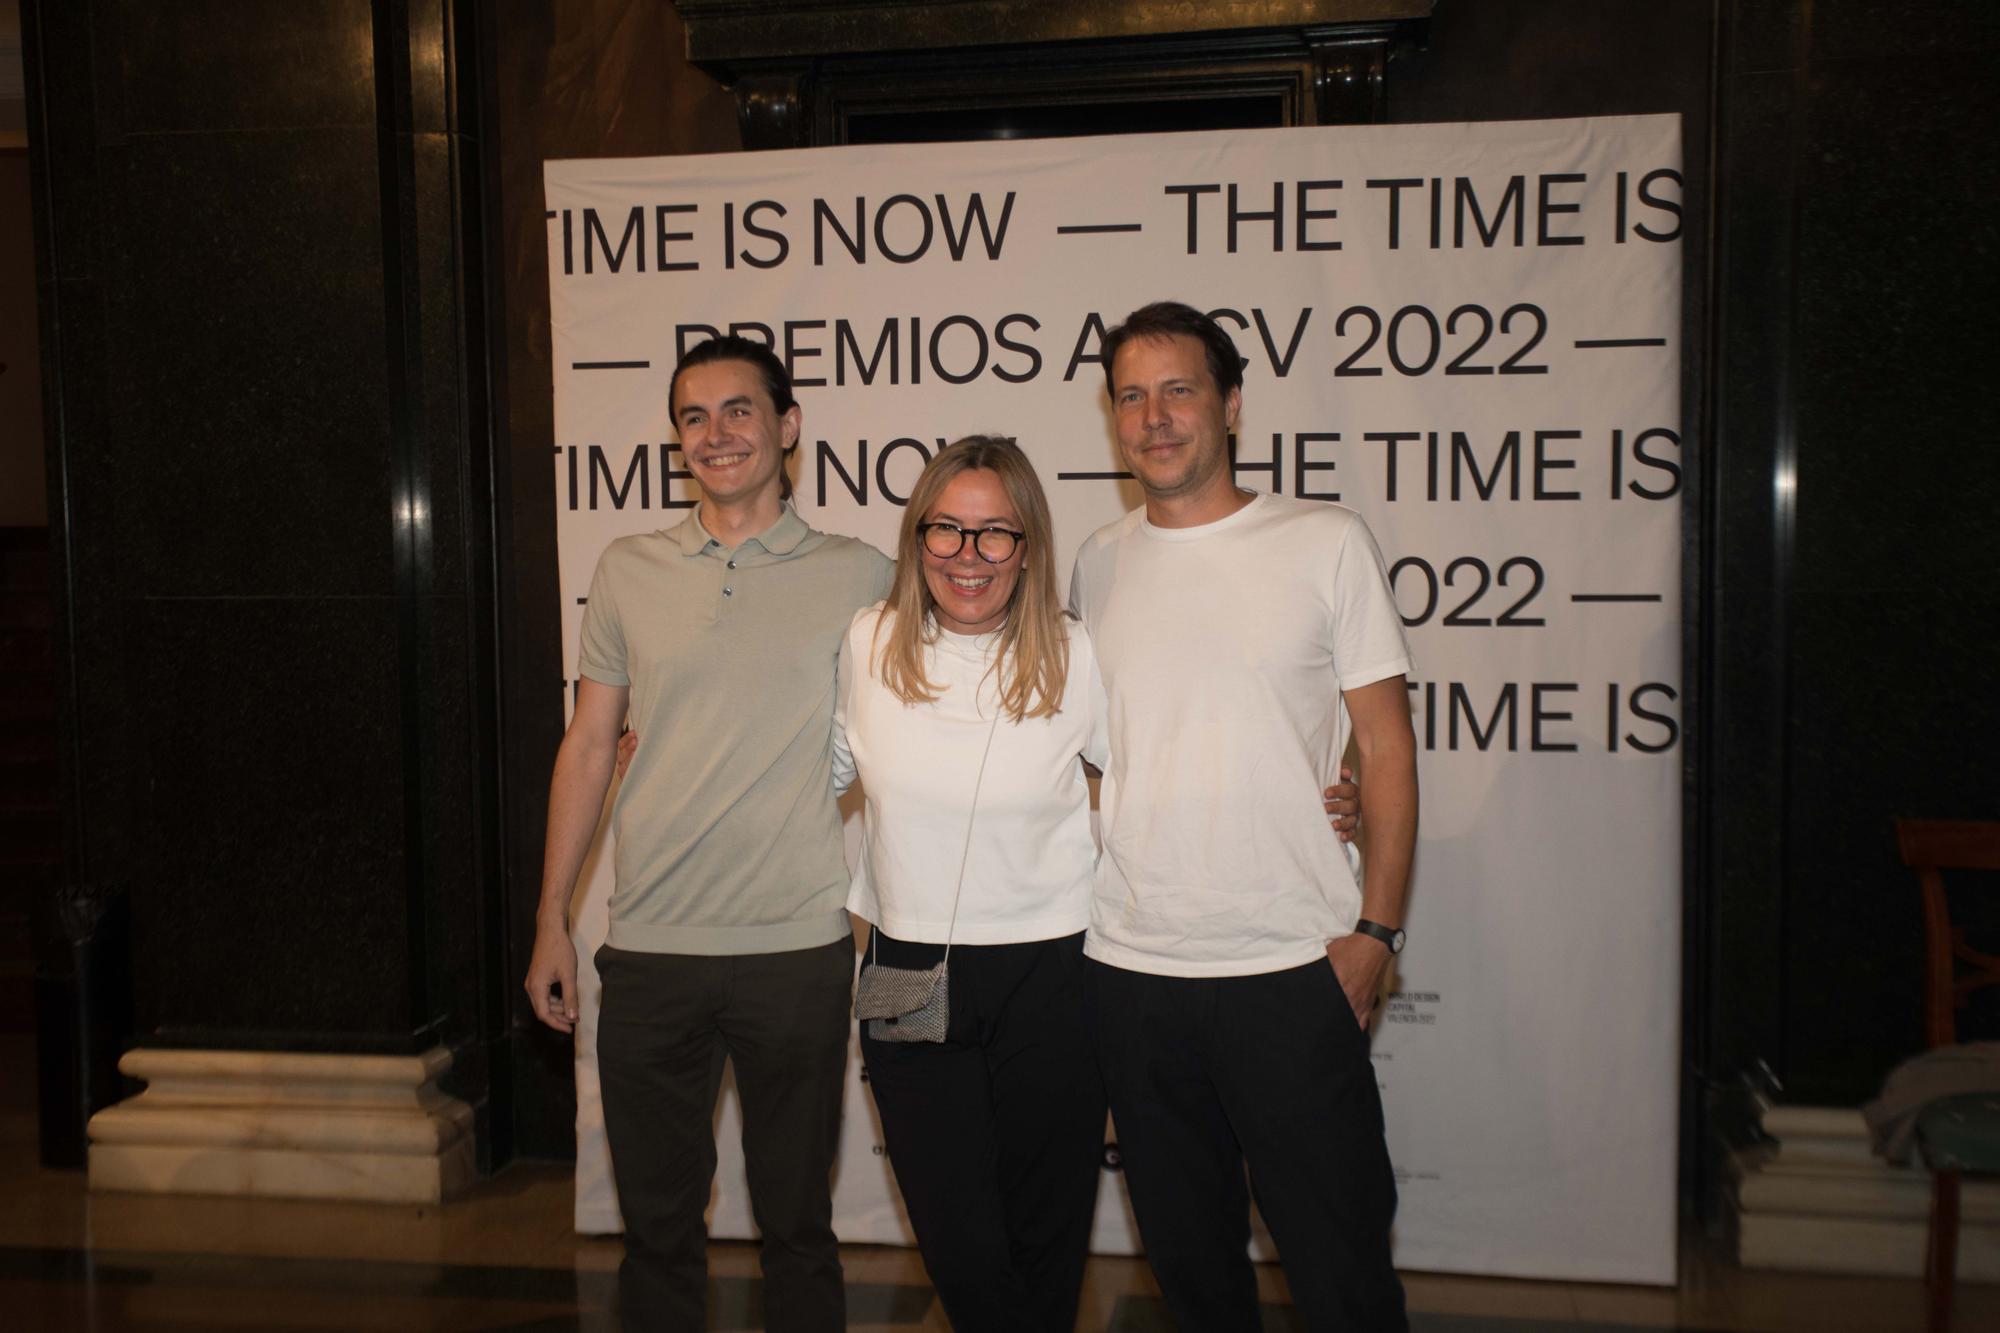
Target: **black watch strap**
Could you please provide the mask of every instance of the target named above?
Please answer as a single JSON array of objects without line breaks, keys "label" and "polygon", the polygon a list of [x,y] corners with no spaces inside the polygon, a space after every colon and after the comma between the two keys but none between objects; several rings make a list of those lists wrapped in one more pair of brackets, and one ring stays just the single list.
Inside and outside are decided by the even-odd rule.
[{"label": "black watch strap", "polygon": [[1403,930],[1391,928],[1373,921],[1363,919],[1356,921],[1355,933],[1366,935],[1378,940],[1387,946],[1392,954],[1400,954],[1405,944],[1406,934]]}]

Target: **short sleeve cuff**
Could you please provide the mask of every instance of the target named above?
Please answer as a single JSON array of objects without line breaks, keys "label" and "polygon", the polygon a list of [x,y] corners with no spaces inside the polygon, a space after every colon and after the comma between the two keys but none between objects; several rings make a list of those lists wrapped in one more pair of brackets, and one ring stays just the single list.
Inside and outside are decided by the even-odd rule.
[{"label": "short sleeve cuff", "polygon": [[1358,670],[1341,672],[1339,676],[1339,687],[1343,692],[1364,687],[1398,675],[1411,675],[1413,664],[1411,658],[1406,655],[1386,662]]},{"label": "short sleeve cuff", "polygon": [[629,677],[622,671],[593,662],[585,661],[579,665],[579,673],[581,677],[603,685],[628,689],[630,683]]}]

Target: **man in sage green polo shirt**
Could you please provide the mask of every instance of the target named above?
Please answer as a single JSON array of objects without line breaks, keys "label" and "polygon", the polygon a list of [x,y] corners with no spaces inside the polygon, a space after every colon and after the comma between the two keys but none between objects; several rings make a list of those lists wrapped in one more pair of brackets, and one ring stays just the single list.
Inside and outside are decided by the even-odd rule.
[{"label": "man in sage green polo shirt", "polygon": [[725,1058],[735,1064],[753,1214],[761,1232],[768,1330],[840,1330],[845,1298],[831,1217],[830,1174],[838,1139],[854,956],[844,904],[848,880],[831,782],[831,717],[838,646],[855,612],[887,594],[891,563],[867,543],[812,531],[791,508],[784,459],[797,442],[801,419],[784,366],[760,343],[725,337],[695,347],[676,368],[669,400],[685,461],[704,492],[698,509],[678,527],[614,541],[601,556],[585,610],[577,706],[555,762],[537,937],[525,985],[539,1019],[567,1033],[578,1019],[567,908],[607,790],[625,717],[642,736],[614,809],[617,851],[608,943],[596,960],[604,984],[598,1046],[605,1119],[627,1240],[618,1289],[626,1328],[697,1330],[704,1327],[707,1207],[715,1161],[712,1118]]}]

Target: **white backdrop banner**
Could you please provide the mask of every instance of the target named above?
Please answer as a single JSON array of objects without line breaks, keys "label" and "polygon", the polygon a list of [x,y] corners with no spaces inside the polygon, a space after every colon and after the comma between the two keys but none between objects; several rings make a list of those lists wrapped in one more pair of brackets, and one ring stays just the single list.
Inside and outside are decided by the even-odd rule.
[{"label": "white backdrop banner", "polygon": [[[808,523],[889,549],[916,473],[942,443],[976,430],[1016,436],[1050,490],[1063,569],[1086,534],[1140,502],[1116,455],[1098,351],[1102,331],[1144,302],[1173,297],[1216,314],[1248,361],[1235,464],[1242,485],[1355,507],[1379,537],[1418,662],[1411,690],[1424,810],[1405,952],[1374,1050],[1401,1187],[1397,1260],[1418,1269],[1623,1281],[1673,1281],[1679,952],[1679,329],[1682,215],[1679,119],[1658,116],[1510,123],[1351,127],[553,162],[545,168],[566,693],[571,699],[582,604],[599,551],[615,536],[678,524],[697,499],[668,423],[667,384],[681,351],[721,330],[767,340],[791,368],[804,414],[795,503]],[[848,1241],[909,1240],[856,1059],[836,1192],[837,1228]],[[724,1099],[714,1235],[751,1235],[733,1103]],[[598,1129],[581,1124],[579,1226],[615,1226]],[[1137,1248],[1110,1152],[1097,1246]],[[599,856],[580,895],[579,920],[609,891],[610,856]],[[579,1042],[579,1083],[595,1079],[586,1026]]]}]

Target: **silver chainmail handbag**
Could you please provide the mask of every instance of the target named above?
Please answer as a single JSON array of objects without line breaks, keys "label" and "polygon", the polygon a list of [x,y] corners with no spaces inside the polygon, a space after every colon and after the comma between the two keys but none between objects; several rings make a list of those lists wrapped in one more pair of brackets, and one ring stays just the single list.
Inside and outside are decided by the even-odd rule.
[{"label": "silver chainmail handbag", "polygon": [[931,968],[886,967],[874,962],[876,931],[871,929],[869,957],[861,968],[855,992],[855,1018],[866,1021],[868,1035],[876,1041],[941,1043],[946,1039],[949,1015],[947,968],[980,787],[1001,711],[996,699],[994,717],[977,772],[955,892],[944,957]]}]

